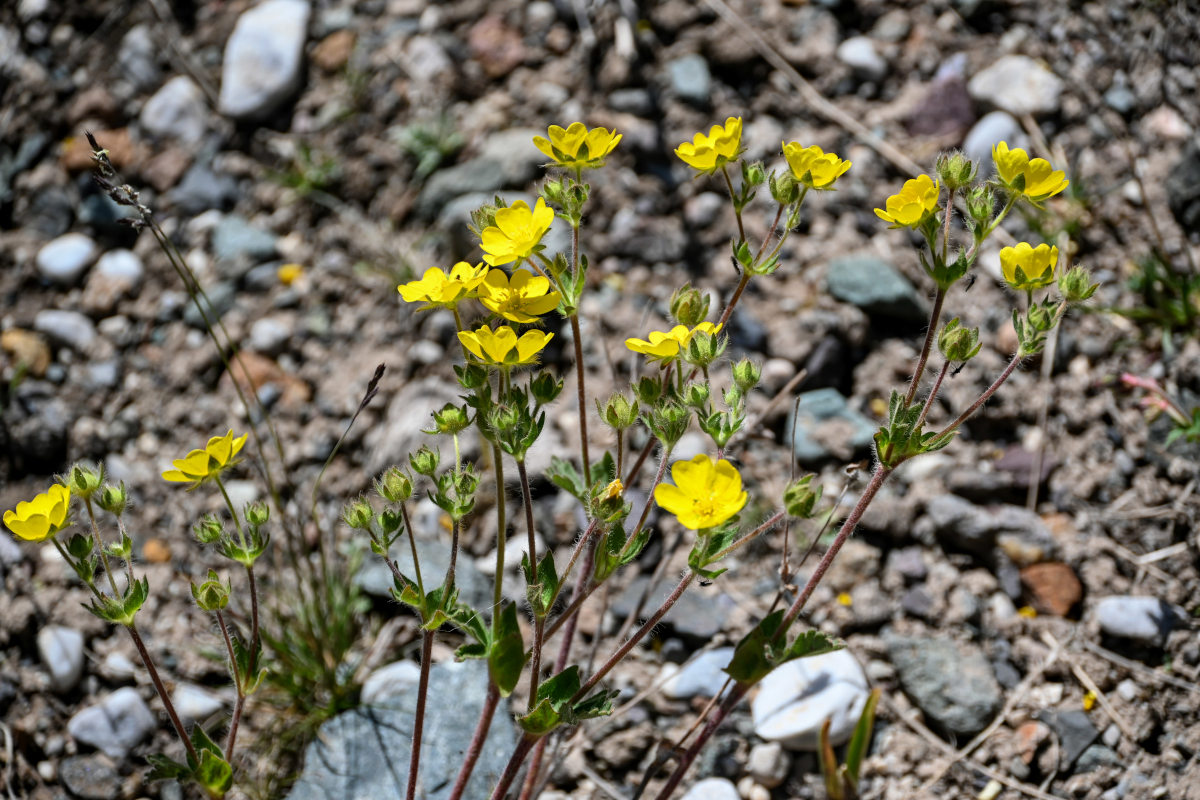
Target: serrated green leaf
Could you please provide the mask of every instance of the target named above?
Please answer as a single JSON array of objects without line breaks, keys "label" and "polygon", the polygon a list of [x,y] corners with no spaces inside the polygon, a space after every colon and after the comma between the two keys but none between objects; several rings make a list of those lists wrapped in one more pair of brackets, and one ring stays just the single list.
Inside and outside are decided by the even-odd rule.
[{"label": "serrated green leaf", "polygon": [[524,732],[535,737],[541,737],[554,730],[561,723],[561,717],[548,700],[543,699],[538,702],[528,713],[517,718],[518,723]]},{"label": "serrated green leaf", "polygon": [[564,459],[554,456],[551,460],[551,465],[546,471],[546,477],[557,486],[583,502],[585,498],[587,490],[581,477],[572,464]]},{"label": "serrated green leaf", "polygon": [[784,663],[795,659],[820,655],[843,649],[845,645],[817,629],[801,632],[787,649],[779,663]]},{"label": "serrated green leaf", "polygon": [[611,715],[613,707],[613,700],[618,696],[619,692],[612,690],[601,690],[579,702],[572,708],[572,724],[588,719]]},{"label": "serrated green leaf", "polygon": [[476,659],[483,659],[489,657],[489,651],[486,645],[476,642],[470,642],[460,646],[455,652],[455,660],[462,661]]},{"label": "serrated green leaf", "polygon": [[222,756],[209,750],[200,751],[200,762],[193,774],[194,779],[213,797],[223,797],[232,785],[232,767]]},{"label": "serrated green leaf", "polygon": [[151,754],[145,757],[151,768],[146,775],[146,781],[174,780],[185,781],[191,778],[191,770],[186,765],[159,754]]}]

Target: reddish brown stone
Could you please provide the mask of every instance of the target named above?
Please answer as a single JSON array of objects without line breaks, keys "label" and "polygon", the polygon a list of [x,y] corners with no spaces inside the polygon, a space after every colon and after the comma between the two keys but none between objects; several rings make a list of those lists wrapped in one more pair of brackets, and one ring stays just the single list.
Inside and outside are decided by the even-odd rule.
[{"label": "reddish brown stone", "polygon": [[1045,562],[1029,566],[1021,570],[1021,579],[1032,598],[1032,604],[1039,612],[1064,617],[1082,600],[1082,585],[1070,566],[1057,562]]},{"label": "reddish brown stone", "polygon": [[[136,159],[138,150],[127,127],[113,130],[99,130],[93,132],[100,146],[108,151],[109,158],[113,165],[119,169],[131,165]],[[91,147],[85,135],[69,137],[64,141],[61,156],[61,164],[70,171],[79,171],[90,170],[93,165]]]},{"label": "reddish brown stone", "polygon": [[526,59],[527,53],[520,33],[505,23],[499,16],[489,15],[482,19],[472,27],[468,35],[468,43],[472,55],[481,65],[489,78],[499,78],[508,74]]},{"label": "reddish brown stone", "polygon": [[336,72],[346,65],[354,48],[356,38],[354,33],[348,30],[339,30],[325,37],[312,51],[312,61],[325,72]]}]

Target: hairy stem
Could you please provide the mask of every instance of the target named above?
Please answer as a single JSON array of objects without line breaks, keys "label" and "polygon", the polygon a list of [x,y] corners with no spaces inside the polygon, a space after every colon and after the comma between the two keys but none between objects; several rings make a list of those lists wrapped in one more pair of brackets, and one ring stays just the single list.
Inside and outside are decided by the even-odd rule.
[{"label": "hairy stem", "polygon": [[537,739],[528,734],[523,734],[508,762],[491,796],[491,800],[504,800],[510,788],[518,775],[527,755]]},{"label": "hairy stem", "polygon": [[[538,564],[530,485],[524,459],[517,459],[517,464],[525,513],[528,540],[527,545],[531,574],[536,578]],[[534,641],[532,653],[529,698],[529,707],[531,711],[535,705],[540,676],[542,649],[546,618],[535,609],[535,619]]]},{"label": "hairy stem", "polygon": [[178,736],[183,743],[193,764],[199,764],[199,756],[187,733],[170,697],[142,639],[135,624],[130,623],[126,627],[133,641],[141,659],[149,674],[156,691],[160,698]]},{"label": "hairy stem", "polygon": [[731,200],[734,204],[734,209],[739,235],[739,244],[747,242],[743,223],[741,209],[737,206],[736,195],[728,170],[727,166],[723,165],[721,171],[726,183]]},{"label": "hairy stem", "polygon": [[945,298],[946,292],[939,286],[936,292],[926,335],[918,361],[905,397],[905,405],[911,405],[918,389],[935,337]]},{"label": "hairy stem", "polygon": [[590,467],[588,437],[585,372],[583,360],[582,344],[578,313],[569,316],[572,332],[574,355],[577,377],[577,398],[580,427],[580,450],[582,462],[582,469],[586,482],[590,484]]},{"label": "hairy stem", "polygon": [[493,590],[494,614],[498,613],[502,600],[502,586],[505,563],[505,555],[507,535],[506,500],[503,465],[502,459],[503,455],[499,443],[492,443],[492,450],[493,460],[496,482],[497,540],[496,563],[496,570]]},{"label": "hairy stem", "polygon": [[931,441],[930,446],[936,444],[959,428],[963,423],[989,399],[1010,376],[1024,358],[1020,351],[1013,357],[999,377],[981,394],[979,398]]},{"label": "hairy stem", "polygon": [[480,715],[464,758],[464,761],[449,795],[448,800],[461,800],[484,745],[500,698],[499,690],[494,681],[489,678],[488,689]]},{"label": "hairy stem", "polygon": [[231,717],[225,753],[225,761],[231,764],[239,725],[243,710],[246,696],[244,692],[242,676],[240,676],[232,640],[223,614],[218,610],[216,616],[227,650],[230,661],[230,670],[233,678],[236,691],[236,698],[234,710]]},{"label": "hairy stem", "polygon": [[422,650],[418,690],[408,774],[408,783],[406,793],[406,800],[415,800],[418,783],[418,778],[425,711],[431,665],[432,648],[434,637],[434,631],[422,631]]},{"label": "hairy stem", "polygon": [[750,687],[735,683],[721,703],[711,715],[696,739],[682,755],[675,770],[658,793],[658,800],[668,800],[678,786],[703,747],[723,722],[731,711],[746,694]]},{"label": "hairy stem", "polygon": [[943,365],[926,399],[916,425],[919,429],[924,422],[930,409],[938,394],[941,386],[949,370],[951,363],[948,359]]}]

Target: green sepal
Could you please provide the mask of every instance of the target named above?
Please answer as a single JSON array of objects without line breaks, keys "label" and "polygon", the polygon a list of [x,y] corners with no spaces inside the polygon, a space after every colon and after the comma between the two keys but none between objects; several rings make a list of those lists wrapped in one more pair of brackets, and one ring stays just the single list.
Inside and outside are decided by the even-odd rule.
[{"label": "green sepal", "polygon": [[523,554],[521,566],[526,578],[526,595],[535,617],[544,618],[549,612],[559,590],[559,581],[552,552],[547,551],[537,565],[536,570],[531,565],[528,554]]},{"label": "green sepal", "polygon": [[78,533],[71,536],[66,545],[66,549],[69,555],[75,559],[80,560],[87,558],[92,553],[93,547],[93,539]]},{"label": "green sepal", "polygon": [[122,533],[120,542],[109,544],[104,548],[108,556],[123,559],[128,559],[133,551],[133,544],[131,539],[126,533]]},{"label": "green sepal", "polygon": [[614,574],[617,569],[634,561],[641,553],[648,541],[650,533],[648,528],[640,528],[631,540],[626,536],[622,521],[618,521],[609,526],[599,539],[595,553],[595,564],[593,570],[593,577],[597,584],[602,583]]},{"label": "green sepal", "polygon": [[738,526],[732,521],[719,527],[703,530],[698,533],[697,540],[688,557],[688,564],[692,571],[706,579],[714,579],[727,570],[724,568],[712,570],[705,569],[711,564],[716,562],[724,551],[738,538]]},{"label": "green sepal", "polygon": [[790,646],[786,644],[786,635],[776,636],[784,617],[784,611],[780,609],[767,616],[738,642],[729,665],[723,670],[740,684],[748,687],[754,685],[778,666],[795,659],[823,654],[844,648],[843,644],[819,631],[811,630],[801,633]]}]

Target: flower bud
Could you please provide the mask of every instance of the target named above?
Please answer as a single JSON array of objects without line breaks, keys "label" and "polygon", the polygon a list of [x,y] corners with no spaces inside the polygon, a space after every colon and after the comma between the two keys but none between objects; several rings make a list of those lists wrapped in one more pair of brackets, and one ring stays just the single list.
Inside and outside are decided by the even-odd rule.
[{"label": "flower bud", "polygon": [[440,459],[440,453],[436,450],[432,450],[424,444],[417,452],[409,455],[410,464],[413,470],[419,474],[428,476],[432,476],[437,470]]},{"label": "flower bud", "polygon": [[220,539],[224,532],[224,527],[222,522],[213,514],[210,513],[205,515],[193,525],[193,533],[195,537],[200,544],[210,544]]},{"label": "flower bud", "polygon": [[635,394],[643,406],[653,407],[663,395],[663,385],[658,379],[647,376],[641,378],[634,387]]},{"label": "flower bud", "polygon": [[116,516],[120,516],[125,510],[127,503],[127,494],[125,486],[122,481],[119,486],[107,484],[102,487],[97,502],[100,508]]},{"label": "flower bud", "polygon": [[637,420],[639,412],[639,404],[637,400],[630,401],[624,393],[613,393],[602,406],[597,399],[597,407],[600,417],[609,427],[619,431],[633,426]]},{"label": "flower bud", "polygon": [[698,409],[702,409],[707,405],[711,393],[708,385],[700,382],[693,382],[686,385],[683,391],[683,401],[687,406]]},{"label": "flower bud", "polygon": [[708,313],[711,296],[696,289],[688,283],[674,292],[670,301],[670,315],[677,323],[693,328],[703,322]]},{"label": "flower bud", "polygon": [[398,504],[405,502],[411,497],[413,489],[411,478],[398,466],[391,466],[375,483],[376,493],[384,500],[389,503]]},{"label": "flower bud", "polygon": [[761,367],[750,359],[744,358],[734,364],[732,369],[734,385],[744,394],[757,386],[761,378]]},{"label": "flower bud", "polygon": [[727,344],[727,339],[717,334],[697,331],[691,337],[683,354],[684,359],[689,363],[702,368],[708,367],[723,354]]},{"label": "flower bud", "polygon": [[811,518],[816,504],[820,500],[823,490],[819,485],[814,489],[810,486],[816,475],[810,474],[789,484],[784,491],[783,499],[785,510],[790,516],[803,519]]},{"label": "flower bud", "polygon": [[966,202],[968,215],[977,226],[985,226],[990,223],[995,207],[995,198],[994,193],[989,187],[981,186],[972,189],[967,193]]},{"label": "flower bud", "polygon": [[1099,287],[1099,283],[1092,283],[1090,273],[1086,268],[1077,266],[1060,275],[1058,281],[1058,288],[1064,300],[1069,303],[1077,303],[1085,301],[1091,297]]},{"label": "flower bud", "polygon": [[980,351],[979,332],[977,328],[962,327],[957,316],[944,325],[938,336],[938,347],[942,355],[950,362],[964,362],[970,360]]},{"label": "flower bud", "polygon": [[769,187],[773,199],[782,206],[786,206],[796,202],[800,198],[801,190],[800,185],[794,176],[789,171],[778,177],[773,172],[769,179]]},{"label": "flower bud", "polygon": [[541,192],[548,204],[561,208],[566,204],[567,180],[565,178],[557,180],[548,180],[543,186]]},{"label": "flower bud", "polygon": [[244,509],[244,515],[248,524],[254,527],[259,527],[263,525],[268,521],[270,513],[269,508],[265,503],[257,502],[251,502],[246,505]]},{"label": "flower bud", "polygon": [[536,403],[540,405],[546,405],[554,401],[562,391],[564,385],[562,380],[558,379],[549,370],[542,370],[530,383],[530,391]]},{"label": "flower bud", "polygon": [[654,409],[650,417],[649,424],[652,432],[668,449],[673,447],[687,430],[691,417],[689,410],[683,406],[673,402],[669,402]]},{"label": "flower bud", "polygon": [[81,464],[77,464],[72,467],[68,481],[68,486],[72,494],[85,499],[90,497],[100,488],[103,478],[103,469],[94,469]]},{"label": "flower bud", "polygon": [[434,429],[426,432],[448,435],[454,435],[466,429],[470,423],[470,416],[465,405],[460,407],[448,402],[442,409],[433,413],[434,421]]},{"label": "flower bud", "polygon": [[744,186],[749,187],[753,187],[761,185],[766,179],[766,172],[762,163],[757,161],[750,163],[742,162],[742,178]]},{"label": "flower bud", "polygon": [[222,610],[228,605],[231,588],[231,583],[222,584],[215,570],[209,570],[207,579],[200,584],[191,583],[191,593],[197,604],[204,611],[213,612]]},{"label": "flower bud", "polygon": [[940,156],[937,161],[936,168],[940,182],[953,192],[974,182],[976,174],[976,168],[972,161],[961,152],[955,151]]},{"label": "flower bud", "polygon": [[469,364],[462,366],[455,366],[454,369],[460,385],[466,390],[471,391],[478,389],[487,384],[489,375],[488,370],[483,366],[476,364]]},{"label": "flower bud", "polygon": [[485,203],[478,208],[471,212],[471,228],[477,235],[484,229],[495,226],[495,220],[496,212],[499,208],[504,207],[504,203],[499,197],[495,197],[493,203]]},{"label": "flower bud", "polygon": [[374,512],[369,502],[362,496],[346,503],[342,510],[342,517],[348,526],[357,530],[369,530],[374,516]]}]

